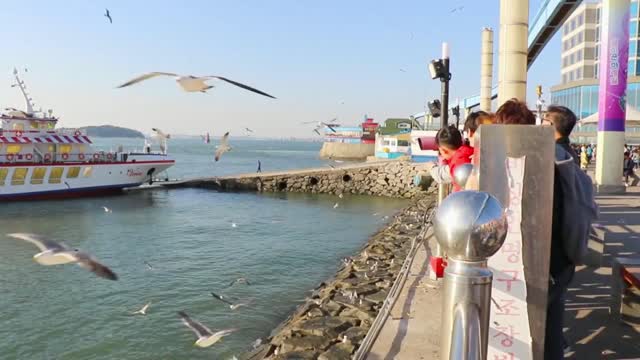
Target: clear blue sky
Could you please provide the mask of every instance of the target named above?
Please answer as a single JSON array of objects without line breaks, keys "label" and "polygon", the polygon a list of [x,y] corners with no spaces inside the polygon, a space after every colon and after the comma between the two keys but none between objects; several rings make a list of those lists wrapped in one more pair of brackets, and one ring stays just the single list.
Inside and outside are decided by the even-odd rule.
[{"label": "clear blue sky", "polygon": [[[61,126],[73,127],[85,125],[112,124],[149,131],[152,126],[171,133],[198,134],[208,131],[217,135],[229,130],[238,135],[246,125],[262,136],[313,136],[310,127],[298,124],[303,121],[325,121],[337,116],[343,124],[359,122],[365,113],[379,121],[389,117],[401,117],[422,111],[426,100],[439,96],[440,82],[428,79],[426,62],[440,56],[441,41],[450,42],[453,78],[451,84],[452,99],[479,93],[480,45],[481,28],[494,27],[497,60],[499,0],[344,1],[262,0],[224,1],[94,1],[72,0],[61,2],[33,0],[4,2],[0,17],[3,28],[3,50],[0,56],[0,106],[24,107],[18,90],[10,88],[13,66],[29,69],[25,77],[37,105],[52,109],[61,119]],[[224,84],[208,94],[185,93],[169,78],[154,79],[128,88],[116,89],[117,85],[150,70],[199,75],[220,75],[249,84],[276,96],[276,101]],[[535,84],[541,83],[546,90],[560,81],[560,41],[558,33],[529,72],[528,99],[533,105]],[[530,19],[535,15],[541,0],[531,0]],[[114,21],[111,25],[103,15],[105,7],[109,8]],[[457,6],[465,6],[461,12],[450,13]]]}]

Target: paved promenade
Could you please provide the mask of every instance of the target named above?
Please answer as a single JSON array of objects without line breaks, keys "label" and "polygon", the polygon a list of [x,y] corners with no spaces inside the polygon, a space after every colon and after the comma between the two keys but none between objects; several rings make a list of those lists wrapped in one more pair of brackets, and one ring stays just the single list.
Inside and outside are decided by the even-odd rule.
[{"label": "paved promenade", "polygon": [[[640,359],[640,333],[629,326],[613,320],[608,313],[611,302],[611,258],[621,256],[640,256],[640,187],[630,187],[625,195],[613,196],[597,196],[601,214],[597,227],[605,234],[605,245],[602,251],[601,267],[579,267],[569,290],[565,315],[565,336],[572,348],[566,355],[566,359]],[[419,251],[411,269],[411,273],[389,317],[386,321],[367,358],[372,360],[387,359],[438,359],[440,338],[441,308],[441,289],[434,287],[434,283],[428,279],[428,272],[427,260],[430,254],[429,246]],[[430,241],[432,247],[435,243],[433,236]]]}]

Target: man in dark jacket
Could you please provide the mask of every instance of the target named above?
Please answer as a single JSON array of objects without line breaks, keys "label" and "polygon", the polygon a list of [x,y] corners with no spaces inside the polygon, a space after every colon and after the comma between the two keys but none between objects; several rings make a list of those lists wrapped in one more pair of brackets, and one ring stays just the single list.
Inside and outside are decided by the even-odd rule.
[{"label": "man in dark jacket", "polygon": [[577,119],[575,115],[571,110],[563,106],[553,105],[548,107],[543,121],[543,125],[550,125],[554,127],[555,133],[556,144],[560,145],[574,160],[579,167],[580,164],[580,158],[576,152],[572,147],[569,138],[570,133],[576,125]]}]

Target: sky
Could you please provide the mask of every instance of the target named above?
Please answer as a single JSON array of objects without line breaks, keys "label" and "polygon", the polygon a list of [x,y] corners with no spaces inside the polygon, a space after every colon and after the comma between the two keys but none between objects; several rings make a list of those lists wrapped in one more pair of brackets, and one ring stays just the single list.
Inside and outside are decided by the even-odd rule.
[{"label": "sky", "polygon": [[[240,136],[246,126],[262,137],[313,137],[312,125],[301,125],[306,121],[328,121],[336,117],[341,124],[358,124],[366,114],[380,122],[389,117],[405,117],[423,111],[426,101],[440,97],[440,82],[428,77],[427,62],[441,56],[441,43],[446,40],[450,45],[452,78],[450,86],[452,100],[479,93],[481,30],[486,27],[494,28],[495,60],[497,65],[499,0],[424,0],[418,1],[340,0],[311,1],[303,0],[212,0],[102,1],[67,0],[63,3],[45,0],[7,1],[0,15],[4,35],[0,60],[0,107],[24,108],[24,102],[18,88],[11,88],[14,66],[21,71],[37,108],[53,109],[61,128],[108,124],[150,132],[151,127],[157,127],[168,133],[195,135],[207,132],[217,136],[227,131]],[[224,83],[212,82],[216,87],[207,93],[186,93],[170,78],[156,78],[123,89],[116,86],[151,70],[193,75],[220,75],[255,87],[277,97],[270,99]],[[560,82],[560,36],[558,32],[529,70],[527,98],[530,105],[535,105],[535,85],[542,84],[548,100],[549,88]],[[530,0],[530,19],[535,16],[542,0]],[[113,24],[104,16],[105,8],[109,8]]]}]

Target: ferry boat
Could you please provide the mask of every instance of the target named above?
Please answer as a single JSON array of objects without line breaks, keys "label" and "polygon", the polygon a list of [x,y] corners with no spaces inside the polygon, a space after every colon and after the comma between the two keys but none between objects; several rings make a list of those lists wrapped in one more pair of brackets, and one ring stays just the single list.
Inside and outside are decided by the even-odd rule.
[{"label": "ferry boat", "polygon": [[0,134],[0,201],[54,199],[115,194],[126,188],[138,186],[146,182],[152,182],[153,176],[174,165],[175,161],[168,156],[165,145],[163,152],[152,152],[150,144],[145,143],[144,150],[139,152],[124,152],[121,148],[116,151],[98,151],[93,148],[91,139],[79,130],[64,131],[56,130],[57,118],[52,115],[52,109],[47,112],[33,110],[33,103],[26,90],[25,84],[14,69],[14,73],[17,83],[12,86],[20,88],[26,102],[26,111],[9,108],[0,114],[1,125]]}]

